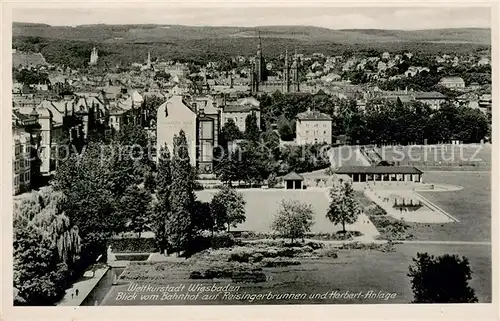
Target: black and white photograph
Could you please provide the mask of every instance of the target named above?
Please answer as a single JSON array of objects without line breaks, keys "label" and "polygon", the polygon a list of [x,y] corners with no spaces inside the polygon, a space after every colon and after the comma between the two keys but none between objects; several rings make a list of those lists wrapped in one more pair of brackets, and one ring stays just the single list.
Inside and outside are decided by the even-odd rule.
[{"label": "black and white photograph", "polygon": [[289,6],[227,5],[151,6],[130,3],[105,7],[53,6],[37,8],[26,6],[11,8],[8,34],[3,32],[5,70],[11,99],[2,105],[4,116],[11,112],[11,130],[5,130],[10,146],[2,145],[2,154],[13,179],[3,177],[4,210],[12,237],[4,247],[12,247],[12,278],[12,283],[2,285],[12,290],[12,307],[230,306],[317,305],[326,306],[355,305],[490,304],[495,303],[494,235],[493,176],[495,142],[496,84],[493,49],[496,13],[491,6],[472,4],[411,7],[394,2],[391,6]]}]

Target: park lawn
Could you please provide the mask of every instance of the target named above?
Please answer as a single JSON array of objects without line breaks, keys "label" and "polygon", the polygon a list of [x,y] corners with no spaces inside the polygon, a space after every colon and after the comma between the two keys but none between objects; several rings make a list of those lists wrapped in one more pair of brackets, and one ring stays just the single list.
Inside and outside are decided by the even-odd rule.
[{"label": "park lawn", "polygon": [[[469,170],[491,170],[492,166],[491,145],[468,145],[460,146],[446,145],[435,149],[434,147],[422,145],[421,148],[415,146],[407,147],[394,147],[388,146],[377,150],[384,159],[388,161],[399,161],[400,165],[416,166],[420,168],[431,168],[437,166],[444,169],[453,170],[460,167],[460,165],[464,166]],[[449,163],[457,166],[448,167]]]},{"label": "park lawn", "polygon": [[[386,252],[363,250],[340,250],[337,259],[328,259],[314,260],[300,259],[302,264],[297,266],[278,268],[264,268],[264,273],[273,280],[262,283],[230,283],[241,287],[236,293],[266,294],[270,292],[275,293],[283,293],[306,294],[306,298],[298,300],[262,300],[250,302],[246,300],[223,300],[219,299],[204,301],[145,299],[141,300],[139,296],[132,301],[116,300],[117,293],[126,291],[128,284],[113,286],[101,305],[170,305],[189,304],[194,305],[213,304],[316,304],[403,303],[410,303],[413,298],[408,272],[408,268],[417,252],[427,252],[434,255],[451,254],[468,257],[473,273],[473,278],[470,284],[475,291],[480,303],[486,303],[491,302],[491,247],[482,245],[429,245],[397,244],[395,252]],[[356,293],[362,292],[362,297],[354,299],[310,299],[309,294],[321,294],[333,291]],[[180,279],[177,273],[170,284],[175,287],[183,284],[200,283],[211,286],[212,280],[197,281],[199,280]],[[368,291],[391,293],[396,293],[395,298],[387,300],[363,297]],[[165,284],[166,278],[160,283]]]},{"label": "park lawn", "polygon": [[[311,233],[334,233],[341,230],[341,226],[334,226],[326,217],[329,201],[326,194],[327,190],[287,190],[271,189],[267,190],[251,189],[239,189],[238,191],[242,193],[246,202],[246,221],[232,229],[236,231],[252,231],[256,233],[271,233],[270,226],[278,209],[279,205],[282,200],[297,200],[311,205],[315,215],[315,223],[311,228]],[[205,201],[210,201],[217,190],[204,190],[196,192],[198,199]]]},{"label": "park lawn", "polygon": [[490,173],[468,172],[428,172],[424,174],[424,181],[430,183],[442,183],[462,186],[463,190],[448,192],[418,192],[425,197],[459,220],[459,223],[431,224],[422,224],[410,223],[412,230],[411,232],[417,240],[435,240],[458,241],[491,241],[491,177]]}]

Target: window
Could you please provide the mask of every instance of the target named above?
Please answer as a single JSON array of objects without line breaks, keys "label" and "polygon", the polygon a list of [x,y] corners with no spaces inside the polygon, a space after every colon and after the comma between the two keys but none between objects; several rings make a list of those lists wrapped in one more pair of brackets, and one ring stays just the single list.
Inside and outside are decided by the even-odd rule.
[{"label": "window", "polygon": [[213,137],[213,122],[211,121],[205,121],[201,122],[201,138],[204,139],[212,139]]},{"label": "window", "polygon": [[20,167],[20,162],[21,161],[17,160],[15,162],[15,170],[16,172],[19,171]]},{"label": "window", "polygon": [[25,172],[25,180],[23,181],[28,182],[30,181],[30,172]]},{"label": "window", "polygon": [[202,146],[202,150],[201,157],[202,157],[201,161],[212,161],[213,159],[213,146],[211,142],[203,142],[201,148]]},{"label": "window", "polygon": [[317,128],[319,124],[316,123],[314,127],[316,127]]},{"label": "window", "polygon": [[328,132],[324,131],[324,135],[328,134],[326,133]]}]

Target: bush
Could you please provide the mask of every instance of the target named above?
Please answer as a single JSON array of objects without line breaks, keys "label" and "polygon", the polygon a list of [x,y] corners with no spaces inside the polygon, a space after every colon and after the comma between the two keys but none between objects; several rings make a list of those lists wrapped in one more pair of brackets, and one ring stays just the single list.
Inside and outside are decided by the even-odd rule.
[{"label": "bush", "polygon": [[279,258],[264,258],[261,263],[263,267],[283,267],[295,265],[299,265],[302,264],[298,261],[294,260],[290,260]]},{"label": "bush", "polygon": [[392,240],[404,240],[413,239],[413,235],[408,232],[408,229],[411,227],[406,222],[387,216],[372,216],[370,218],[380,233],[380,237],[383,239]]},{"label": "bush", "polygon": [[338,258],[338,250],[336,249],[330,248],[326,248],[328,249],[323,249],[319,251],[318,252],[319,255],[323,257],[336,258],[334,259]]},{"label": "bush", "polygon": [[216,266],[211,266],[206,269],[202,270],[196,270],[191,272],[189,276],[190,279],[208,279],[221,278],[230,279],[234,282],[251,282],[255,283],[260,282],[265,282],[267,278],[260,267],[252,267],[247,264],[229,264],[225,263],[227,264]]},{"label": "bush", "polygon": [[113,252],[124,253],[151,253],[156,252],[155,242],[154,238],[123,238],[119,239],[111,239],[109,243],[113,251]]},{"label": "bush", "polygon": [[232,235],[227,233],[223,233],[223,234],[214,235],[211,239],[211,247],[215,249],[231,247],[237,244],[237,243]]},{"label": "bush", "polygon": [[200,235],[192,239],[188,245],[188,249],[187,254],[190,255],[206,250],[210,248],[214,249],[225,248],[231,247],[237,244],[232,235],[227,233],[221,234],[216,234],[212,236],[204,235]]},{"label": "bush", "polygon": [[387,215],[387,212],[382,208],[376,204],[372,204],[372,205],[365,207],[364,210],[365,214],[369,216],[369,217],[374,216],[378,216]]},{"label": "bush", "polygon": [[306,243],[306,246],[308,246],[314,250],[320,249],[323,248],[323,244],[322,243],[314,242],[310,242]]},{"label": "bush", "polygon": [[390,242],[382,244],[370,243],[372,244],[367,244],[356,242],[352,242],[350,243],[346,243],[341,246],[341,249],[346,249],[353,250],[351,249],[368,250],[374,250],[384,252],[393,252],[396,250],[395,249],[392,242]]}]

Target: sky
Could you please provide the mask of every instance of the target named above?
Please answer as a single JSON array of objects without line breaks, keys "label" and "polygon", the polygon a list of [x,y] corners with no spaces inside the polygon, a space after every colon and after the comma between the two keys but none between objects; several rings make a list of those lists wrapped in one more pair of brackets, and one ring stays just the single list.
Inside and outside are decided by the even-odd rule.
[{"label": "sky", "polygon": [[490,28],[490,9],[486,7],[421,7],[417,8],[403,7],[380,7],[376,8],[358,7],[289,7],[285,8],[275,7],[213,7],[202,8],[196,7],[153,7],[149,6],[133,7],[126,8],[99,8],[85,9],[67,8],[39,9],[17,8],[13,10],[13,21],[24,22],[42,23],[60,26],[74,26],[82,24],[164,24],[196,26],[235,26],[248,27],[278,25],[304,25],[322,27],[334,29],[396,29],[407,30],[449,28]]}]

